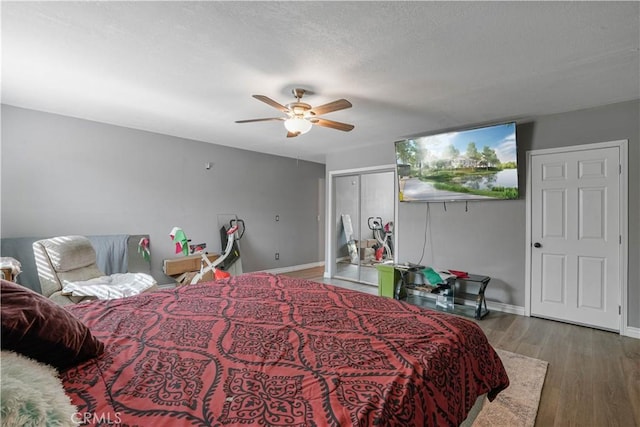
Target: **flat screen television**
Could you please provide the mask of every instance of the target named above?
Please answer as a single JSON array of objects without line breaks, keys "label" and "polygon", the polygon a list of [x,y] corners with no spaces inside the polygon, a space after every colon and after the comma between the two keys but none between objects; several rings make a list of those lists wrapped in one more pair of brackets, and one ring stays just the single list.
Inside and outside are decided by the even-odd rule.
[{"label": "flat screen television", "polygon": [[518,171],[515,121],[487,126],[411,138],[395,142],[395,148],[400,202],[438,202],[484,200],[505,200],[518,198]]}]

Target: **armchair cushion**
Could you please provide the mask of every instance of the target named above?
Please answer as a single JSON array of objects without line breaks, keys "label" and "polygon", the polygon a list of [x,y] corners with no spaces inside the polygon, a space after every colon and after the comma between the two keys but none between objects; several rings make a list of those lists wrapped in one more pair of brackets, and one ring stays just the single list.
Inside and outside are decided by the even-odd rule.
[{"label": "armchair cushion", "polygon": [[59,304],[64,305],[84,301],[88,297],[63,295],[62,290],[65,283],[88,280],[105,275],[96,265],[96,253],[89,239],[83,236],[63,236],[39,240],[33,243],[33,252],[43,295],[53,299]]},{"label": "armchair cushion", "polygon": [[40,241],[42,245],[46,250],[51,263],[56,272],[62,273],[88,266],[96,265],[96,253],[89,239],[83,236],[64,236]]},{"label": "armchair cushion", "polygon": [[61,370],[71,367],[100,354],[104,351],[104,346],[101,341],[94,337],[86,326],[68,311],[49,299],[17,284],[2,280],[1,285],[0,313],[1,321],[1,345],[2,349],[14,351],[43,363],[49,364]]}]

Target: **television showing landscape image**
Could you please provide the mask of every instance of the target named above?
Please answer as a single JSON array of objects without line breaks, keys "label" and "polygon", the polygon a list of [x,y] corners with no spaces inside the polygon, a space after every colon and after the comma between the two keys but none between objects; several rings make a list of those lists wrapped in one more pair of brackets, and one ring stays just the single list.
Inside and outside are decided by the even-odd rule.
[{"label": "television showing landscape image", "polygon": [[395,143],[400,202],[432,202],[486,200],[505,200],[518,198],[518,173],[515,122],[488,126],[419,137],[402,140]]}]

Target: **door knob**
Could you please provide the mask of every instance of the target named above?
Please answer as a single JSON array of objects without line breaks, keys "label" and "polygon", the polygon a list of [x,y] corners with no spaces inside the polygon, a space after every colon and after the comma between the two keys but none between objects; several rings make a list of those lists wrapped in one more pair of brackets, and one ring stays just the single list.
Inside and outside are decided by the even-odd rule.
[{"label": "door knob", "polygon": [[540,248],[543,246],[539,243],[537,242],[532,245],[536,248]]}]

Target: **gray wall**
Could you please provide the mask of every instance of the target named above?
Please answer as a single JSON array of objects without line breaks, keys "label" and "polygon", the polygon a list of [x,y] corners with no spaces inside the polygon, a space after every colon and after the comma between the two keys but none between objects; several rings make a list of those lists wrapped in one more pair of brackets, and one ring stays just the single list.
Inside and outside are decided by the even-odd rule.
[{"label": "gray wall", "polygon": [[[399,204],[398,253],[400,262],[408,261],[486,274],[492,277],[487,293],[487,299],[517,306],[525,306],[525,240],[526,234],[525,171],[523,166],[520,176],[521,199],[514,201],[469,202],[467,212],[464,203],[447,203],[445,212],[443,204]],[[629,171],[629,226],[628,241],[629,251],[628,280],[628,326],[640,327],[640,167],[640,100],[595,108],[540,117],[517,126],[520,165],[525,166],[525,151],[626,139],[628,143]],[[393,141],[384,141],[378,146],[360,150],[344,151],[327,156],[327,172],[395,163]],[[425,226],[429,227],[425,241]]]},{"label": "gray wall", "polygon": [[[67,234],[101,235],[106,234],[151,234],[152,273],[160,283],[170,283],[171,279],[162,274],[162,259],[176,257],[169,233],[173,226],[181,226],[193,243],[206,242],[211,252],[220,251],[218,215],[236,214],[246,222],[247,232],[240,243],[244,271],[254,271],[323,261],[324,193],[325,166],[320,164],[237,149],[52,114],[2,105],[1,188],[2,192],[0,229],[2,237],[53,236]],[[205,168],[205,162],[213,163],[210,171]],[[274,252],[279,252],[281,260],[275,261]]]}]

